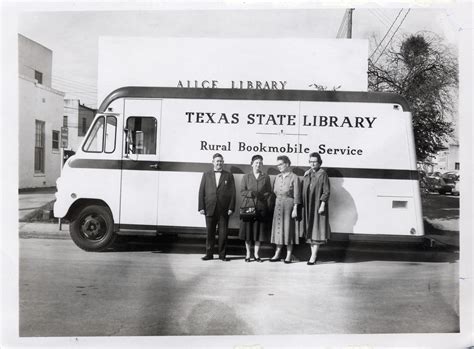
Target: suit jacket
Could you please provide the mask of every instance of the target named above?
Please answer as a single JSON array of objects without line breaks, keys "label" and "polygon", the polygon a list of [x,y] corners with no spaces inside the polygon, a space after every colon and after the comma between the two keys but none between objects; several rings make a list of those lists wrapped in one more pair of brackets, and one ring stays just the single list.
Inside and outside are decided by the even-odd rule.
[{"label": "suit jacket", "polygon": [[236,193],[234,179],[232,174],[223,170],[222,171],[219,182],[216,186],[216,183],[214,169],[203,174],[199,190],[199,196],[198,211],[203,210],[204,208],[206,216],[213,216],[216,210],[216,208],[221,215],[227,215],[227,211],[230,210],[235,211],[235,203]]}]

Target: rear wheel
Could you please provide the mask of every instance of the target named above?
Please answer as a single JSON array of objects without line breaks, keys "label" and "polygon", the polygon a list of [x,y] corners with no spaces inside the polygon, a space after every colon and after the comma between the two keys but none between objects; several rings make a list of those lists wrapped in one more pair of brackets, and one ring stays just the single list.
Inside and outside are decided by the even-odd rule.
[{"label": "rear wheel", "polygon": [[113,230],[113,219],[110,210],[106,207],[98,205],[92,205],[82,208],[70,225],[70,234],[73,241],[82,249],[88,251],[102,251],[112,246],[117,236],[116,235]]}]

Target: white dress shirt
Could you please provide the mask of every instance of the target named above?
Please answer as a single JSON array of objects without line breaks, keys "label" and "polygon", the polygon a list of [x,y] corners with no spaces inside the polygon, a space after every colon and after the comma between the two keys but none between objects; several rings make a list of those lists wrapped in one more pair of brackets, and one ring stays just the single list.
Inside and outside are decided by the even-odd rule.
[{"label": "white dress shirt", "polygon": [[219,181],[221,176],[221,172],[223,171],[215,171],[214,174],[215,172],[216,186],[216,188],[219,184]]}]

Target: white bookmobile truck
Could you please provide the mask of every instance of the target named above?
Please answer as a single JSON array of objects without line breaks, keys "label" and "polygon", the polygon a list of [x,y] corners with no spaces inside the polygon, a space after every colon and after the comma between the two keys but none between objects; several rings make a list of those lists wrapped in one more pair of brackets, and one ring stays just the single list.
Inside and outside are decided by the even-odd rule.
[{"label": "white bookmobile truck", "polygon": [[100,251],[109,248],[119,234],[201,233],[205,231],[205,220],[198,212],[198,191],[202,173],[211,169],[212,154],[218,152],[224,155],[226,169],[234,174],[238,199],[236,210],[229,223],[232,230],[239,227],[240,183],[243,174],[250,172],[250,159],[255,154],[262,154],[268,174],[276,176],[276,156],[284,154],[290,158],[294,172],[301,176],[307,168],[310,152],[318,151],[330,178],[331,192],[329,203],[332,233],[386,238],[422,237],[424,233],[411,116],[406,101],[400,96],[382,93],[321,91],[143,87],[122,87],[110,93],[102,103],[80,149],[66,162],[61,176],[58,180],[54,216],[70,220],[70,236],[80,248],[90,251]]}]

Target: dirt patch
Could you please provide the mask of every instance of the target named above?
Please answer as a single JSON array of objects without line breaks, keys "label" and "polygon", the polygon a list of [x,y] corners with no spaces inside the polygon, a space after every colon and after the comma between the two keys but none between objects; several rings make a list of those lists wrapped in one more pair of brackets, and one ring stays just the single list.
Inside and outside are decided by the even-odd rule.
[{"label": "dirt patch", "polygon": [[53,208],[55,200],[52,201],[38,208],[27,214],[22,218],[18,221],[23,222],[46,222],[55,223],[59,221],[53,216]]}]

